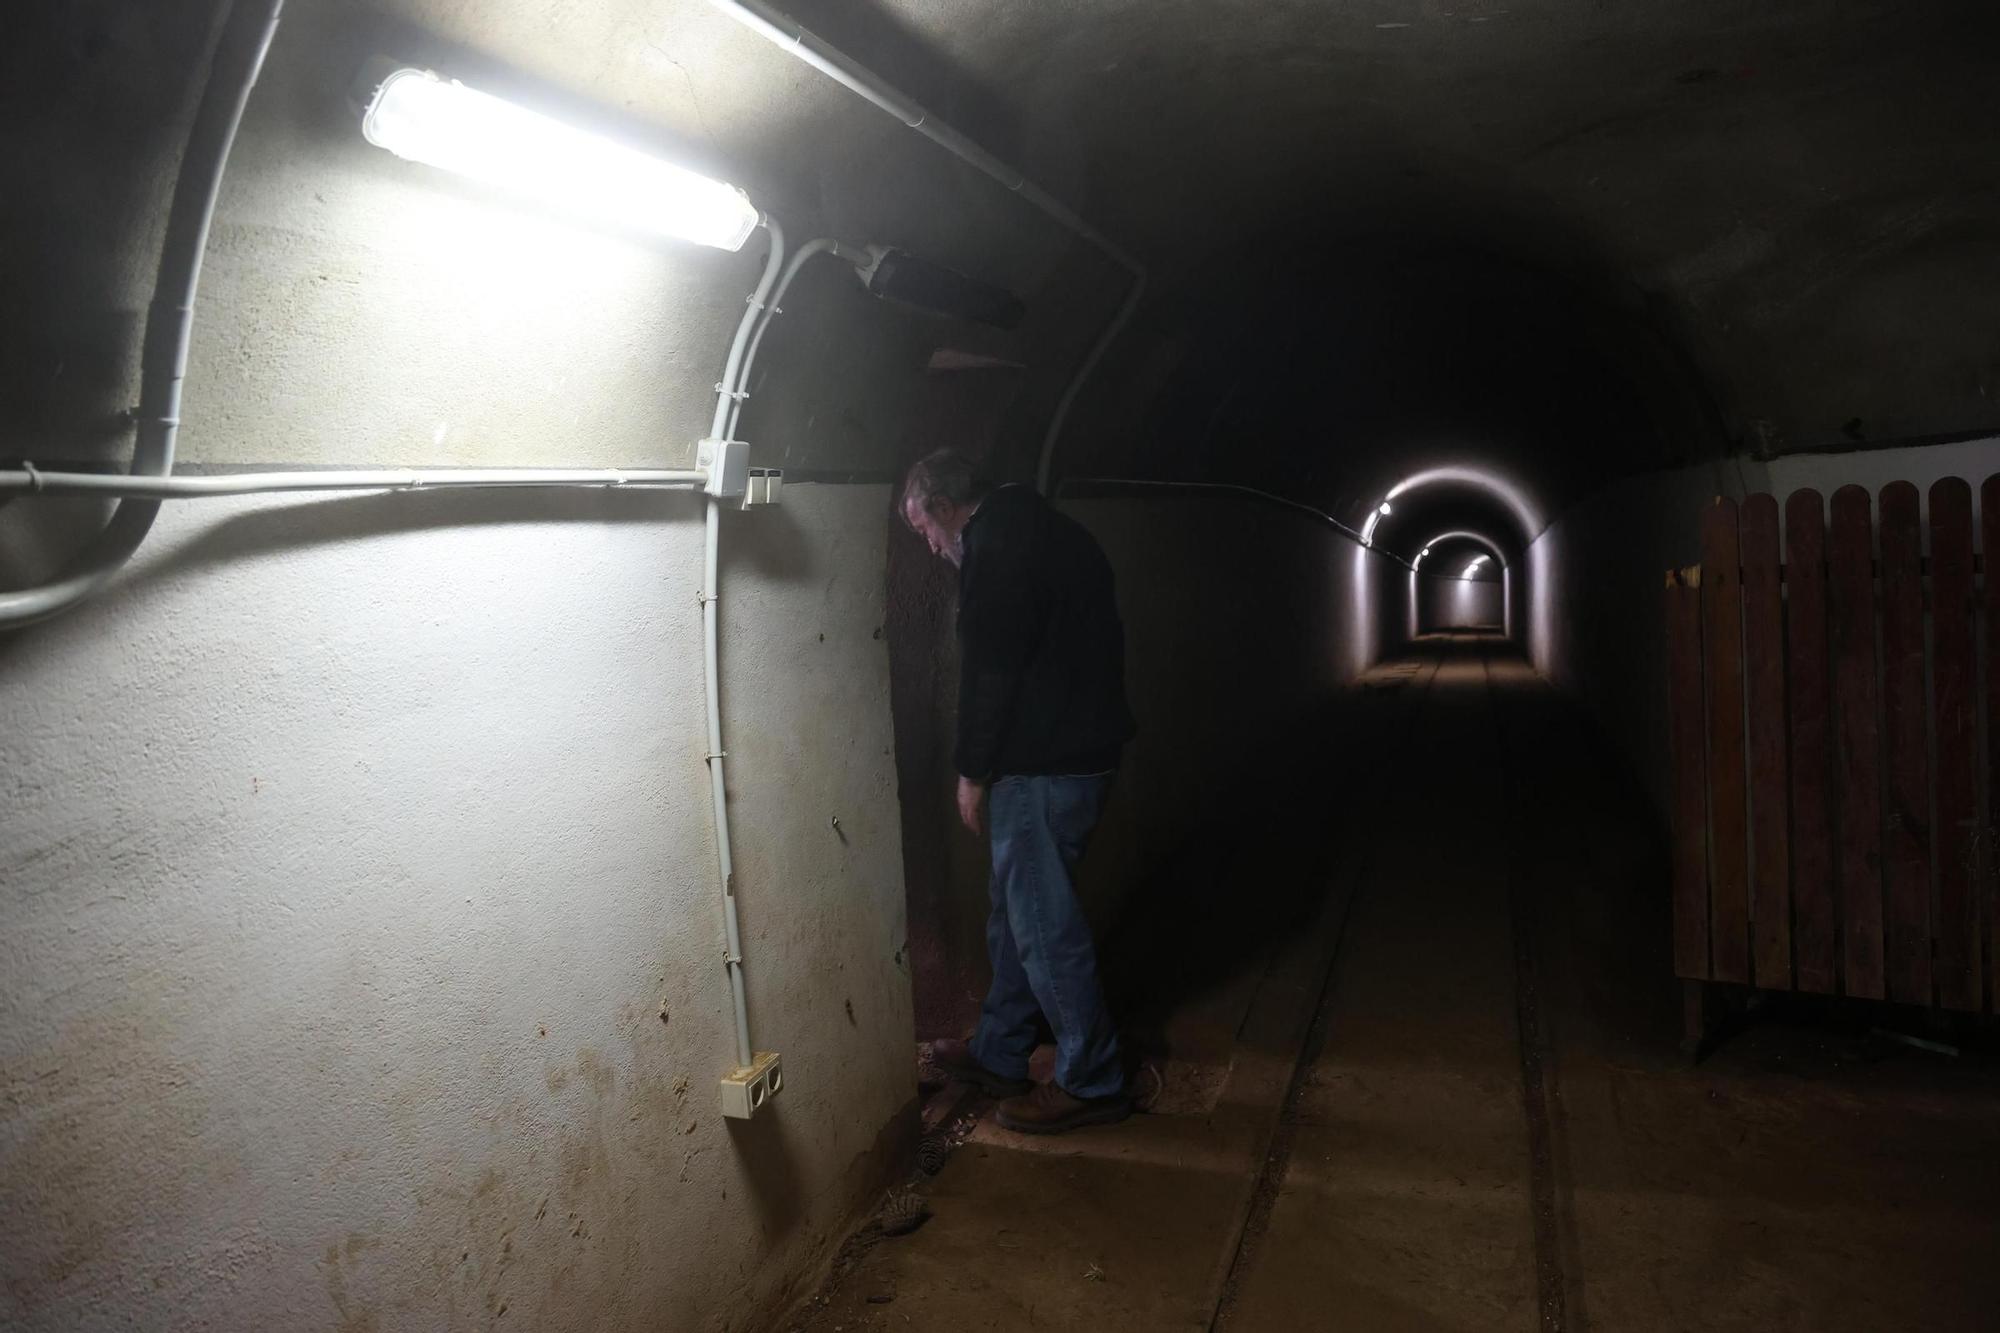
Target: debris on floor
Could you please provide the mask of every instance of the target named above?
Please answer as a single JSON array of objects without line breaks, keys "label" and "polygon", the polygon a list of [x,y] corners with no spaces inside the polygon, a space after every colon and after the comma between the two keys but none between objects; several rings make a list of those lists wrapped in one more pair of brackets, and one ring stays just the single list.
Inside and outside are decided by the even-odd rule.
[{"label": "debris on floor", "polygon": [[913,1190],[902,1189],[890,1192],[878,1217],[878,1221],[883,1234],[889,1236],[902,1236],[913,1232],[930,1217],[930,1210],[926,1201]]}]

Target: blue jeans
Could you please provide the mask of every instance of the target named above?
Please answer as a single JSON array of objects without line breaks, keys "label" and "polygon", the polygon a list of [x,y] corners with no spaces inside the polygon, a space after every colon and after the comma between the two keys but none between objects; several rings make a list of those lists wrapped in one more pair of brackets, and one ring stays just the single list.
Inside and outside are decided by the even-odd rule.
[{"label": "blue jeans", "polygon": [[1057,1037],[1056,1083],[1075,1097],[1100,1097],[1121,1093],[1125,1089],[1116,1036],[1099,987],[1092,935],[1073,887],[1073,872],[1097,823],[1111,776],[1007,776],[992,783],[988,794],[992,863],[987,941],[994,977],[970,1051],[989,1071],[1007,1078],[1025,1078],[1036,1037],[1035,1018],[1038,1010],[1047,1017]]}]

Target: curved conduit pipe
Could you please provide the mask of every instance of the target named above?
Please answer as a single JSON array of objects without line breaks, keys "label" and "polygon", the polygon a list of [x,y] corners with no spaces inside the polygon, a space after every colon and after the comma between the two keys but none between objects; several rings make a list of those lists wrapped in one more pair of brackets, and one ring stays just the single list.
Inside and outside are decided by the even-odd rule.
[{"label": "curved conduit pipe", "polygon": [[709,4],[896,118],[1023,199],[1097,249],[1130,274],[1132,282],[1122,303],[1099,335],[1061,395],[1043,440],[1037,464],[1037,488],[1046,494],[1050,491],[1055,446],[1075,399],[1112,342],[1125,327],[1147,288],[1148,275],[1144,265],[1018,171],[998,158],[780,10],[761,0],[709,0]]},{"label": "curved conduit pipe", "polygon": [[[129,476],[43,471],[30,465],[0,474],[0,494],[123,496],[116,512],[63,578],[37,588],[0,594],[0,629],[16,628],[61,612],[99,589],[139,547],[165,499],[294,491],[491,486],[685,486],[711,482],[708,469],[327,470],[174,477],[172,467],[196,292],[223,171],[252,89],[276,31],[284,0],[229,7],[177,180],[143,351],[137,440]],[[741,938],[735,903],[719,701],[718,602],[720,496],[710,493],[706,514],[702,592],[708,755],[724,910],[726,961],[734,1010],[739,1066],[753,1063],[742,968]],[[757,337],[767,323],[785,252],[783,227],[768,213],[759,219],[771,241],[764,269],[731,344],[718,392],[711,437],[725,440],[745,394],[741,389]],[[785,273],[786,284],[812,254],[846,249],[831,240],[816,244]]]},{"label": "curved conduit pipe", "polygon": [[737,390],[732,396],[724,432],[720,438],[733,439],[743,402],[749,396],[748,387],[752,370],[763,340],[775,316],[782,313],[782,301],[797,275],[810,260],[820,254],[831,254],[858,268],[871,258],[865,250],[832,238],[822,237],[808,241],[793,254],[771,292],[768,305],[758,313],[755,328],[742,361]]},{"label": "curved conduit pipe", "polygon": [[[167,478],[172,471],[197,286],[223,173],[246,106],[276,31],[284,0],[249,0],[229,5],[184,152],[170,208],[160,264],[144,336],[136,441],[129,473],[135,478]],[[0,631],[26,625],[62,612],[100,589],[141,545],[159,511],[159,499],[133,496],[122,500],[107,523],[54,581],[34,588],[0,593]]]},{"label": "curved conduit pipe", "polygon": [[[721,498],[711,493],[706,504],[703,579],[700,597],[703,619],[707,752],[724,915],[725,965],[733,1003],[738,1067],[748,1069],[755,1059],[749,1028],[740,930],[733,885],[733,860],[728,815],[720,707],[718,628],[720,517]],[[747,303],[726,360],[723,378],[717,385],[717,400],[710,437],[723,441],[743,396],[740,384],[747,370],[750,343],[765,319],[785,256],[784,230],[777,220],[766,213],[759,219],[769,236],[769,250],[759,283]]]}]

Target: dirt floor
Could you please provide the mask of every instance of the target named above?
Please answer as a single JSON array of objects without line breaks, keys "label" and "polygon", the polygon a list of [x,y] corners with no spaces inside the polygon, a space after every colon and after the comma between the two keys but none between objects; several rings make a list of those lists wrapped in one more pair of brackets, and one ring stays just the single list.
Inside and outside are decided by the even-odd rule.
[{"label": "dirt floor", "polygon": [[804,1330],[1685,1330],[2000,1330],[2000,1071],[1986,1035],[1935,1030],[1922,1013],[1768,1002],[1697,1066],[1680,1054],[1680,993],[1670,974],[1664,849],[1635,789],[1601,756],[1581,718],[1501,644],[1461,636],[1427,640],[1412,659],[1380,667],[1344,698],[1327,735],[1335,763],[1247,841],[1215,894],[1241,911],[1248,886],[1291,884],[1308,904],[1246,972],[1209,981],[1162,1016],[1144,1088],[1152,1109],[1122,1124],[1047,1140],[1015,1136],[990,1122],[990,1105],[945,1093],[932,1103],[931,1165],[914,1187],[928,1220],[901,1237],[870,1227],[850,1245],[826,1290],[780,1327]]}]

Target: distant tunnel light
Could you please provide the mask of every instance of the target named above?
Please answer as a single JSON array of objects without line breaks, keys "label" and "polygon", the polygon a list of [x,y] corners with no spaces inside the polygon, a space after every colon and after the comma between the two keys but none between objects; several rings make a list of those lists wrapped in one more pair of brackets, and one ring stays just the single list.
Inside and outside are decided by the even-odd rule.
[{"label": "distant tunnel light", "polygon": [[1364,525],[1361,538],[1363,546],[1373,546],[1373,535],[1381,519],[1391,513],[1390,503],[1384,502],[1370,512]]},{"label": "distant tunnel light", "polygon": [[366,107],[362,127],[365,139],[404,158],[460,174],[604,222],[643,233],[673,237],[734,251],[740,249],[758,224],[760,214],[740,190],[424,70],[400,67],[383,78]]},{"label": "distant tunnel light", "polygon": [[1473,579],[1481,567],[1490,557],[1483,554],[1474,558],[1466,567],[1461,577],[1467,580]]}]

